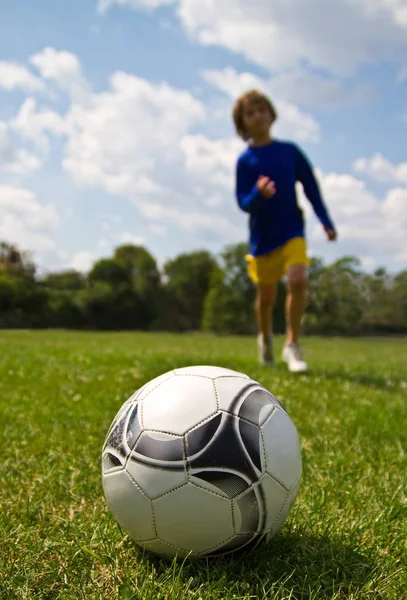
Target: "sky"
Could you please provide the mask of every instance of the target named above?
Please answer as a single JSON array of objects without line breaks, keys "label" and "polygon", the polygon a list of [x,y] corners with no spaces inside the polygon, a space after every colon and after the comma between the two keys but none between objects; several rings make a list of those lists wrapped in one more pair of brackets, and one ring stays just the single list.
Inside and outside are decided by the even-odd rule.
[{"label": "sky", "polygon": [[339,235],[337,241],[330,244],[299,186],[299,201],[305,210],[310,254],[331,262],[343,256],[357,255],[367,272],[382,266],[395,273],[407,267],[407,0],[162,0],[12,0],[0,0],[0,238],[30,252],[42,273],[73,268],[86,272],[97,259],[110,256],[115,248],[124,243],[144,244],[160,265],[179,254],[204,249],[217,253],[229,244],[248,240],[248,216],[239,209],[234,194],[235,164],[245,145],[234,132],[231,112],[236,96],[255,87],[272,98],[279,115],[272,132],[276,138],[296,142],[310,159]]}]

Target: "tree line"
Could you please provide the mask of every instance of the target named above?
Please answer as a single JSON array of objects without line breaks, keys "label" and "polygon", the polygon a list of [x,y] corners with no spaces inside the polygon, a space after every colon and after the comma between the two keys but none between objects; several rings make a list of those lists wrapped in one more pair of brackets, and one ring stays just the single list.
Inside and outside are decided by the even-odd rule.
[{"label": "tree line", "polygon": [[[218,256],[202,250],[181,254],[166,262],[160,271],[152,254],[144,246],[122,245],[115,249],[112,256],[96,261],[86,274],[71,269],[40,276],[28,252],[4,241],[0,245],[0,328],[61,328],[107,330],[145,330],[178,332],[205,331],[220,334],[251,334],[255,333],[254,308],[255,288],[247,277],[245,256],[248,246],[244,243],[226,246]],[[407,334],[407,269],[393,275],[381,267],[373,273],[365,273],[358,258],[354,256],[346,256],[330,264],[325,264],[321,258],[315,258],[309,270],[308,304],[303,327],[305,334],[336,335]],[[285,329],[284,307],[286,294],[286,285],[283,280],[279,285],[273,321],[275,333],[283,333]]]}]

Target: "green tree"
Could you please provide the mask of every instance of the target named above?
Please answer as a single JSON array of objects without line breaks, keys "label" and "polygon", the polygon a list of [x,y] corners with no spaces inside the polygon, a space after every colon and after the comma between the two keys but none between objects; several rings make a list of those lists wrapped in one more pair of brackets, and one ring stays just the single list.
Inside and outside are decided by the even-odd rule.
[{"label": "green tree", "polygon": [[392,323],[394,330],[405,332],[407,331],[407,269],[395,275],[391,291],[391,303],[393,306],[393,318]]},{"label": "green tree", "polygon": [[165,287],[168,295],[169,305],[176,321],[178,330],[199,330],[201,326],[203,307],[209,288],[211,275],[217,260],[208,252],[203,250],[186,254],[182,254],[164,264]]},{"label": "green tree", "polygon": [[109,285],[113,288],[119,285],[124,285],[131,286],[131,276],[126,267],[113,258],[104,258],[96,262],[88,274],[88,280],[91,284],[97,282],[103,282]]},{"label": "green tree", "polygon": [[128,265],[116,258],[105,258],[96,262],[88,275],[89,286],[78,294],[79,302],[82,310],[86,316],[86,320],[91,327],[110,329],[147,329],[146,316],[146,308],[140,294],[134,287],[133,277]]},{"label": "green tree", "polygon": [[[118,247],[111,258],[104,258],[95,263],[87,276],[72,270],[51,273],[41,278],[37,278],[36,267],[29,254],[12,244],[0,241],[0,327],[87,327],[101,329],[160,329],[176,331],[201,328],[220,333],[254,333],[256,329],[254,314],[255,287],[248,278],[246,262],[247,244],[227,245],[218,258],[203,250],[181,255],[165,263],[163,283],[155,260],[147,250],[140,246],[126,245]],[[358,257],[345,256],[327,266],[320,258],[314,259],[309,269],[308,301],[304,324],[304,333],[353,335],[361,333],[407,333],[407,270],[391,275],[383,267],[372,273],[363,273]],[[273,318],[273,331],[282,333],[285,328],[284,310],[286,287],[284,280],[278,284],[277,301]]]},{"label": "green tree", "polygon": [[28,252],[19,250],[16,245],[4,242],[0,242],[0,271],[11,276],[21,277],[32,280],[34,279],[36,270],[34,265]]},{"label": "green tree", "polygon": [[65,270],[60,272],[47,274],[46,276],[41,279],[41,283],[49,289],[73,291],[83,289],[86,285],[86,276],[75,270]]},{"label": "green tree", "polygon": [[94,280],[91,285],[77,293],[77,303],[81,313],[84,317],[85,326],[94,329],[119,330],[136,329],[143,329],[145,324],[143,320],[142,309],[141,303],[139,297],[133,291],[129,285],[121,285],[113,286],[105,281],[99,280]]},{"label": "green tree", "polygon": [[160,275],[156,261],[149,251],[142,246],[130,245],[123,245],[115,249],[113,260],[124,267],[128,272],[134,287],[142,295],[148,295],[156,292],[160,285]]},{"label": "green tree", "polygon": [[138,309],[139,319],[142,324],[143,329],[157,328],[157,324],[159,319],[160,309],[166,307],[163,303],[163,292],[161,284],[161,276],[155,259],[145,247],[128,244],[116,248],[113,257],[115,261],[126,269],[130,279],[133,292],[138,299]]},{"label": "green tree", "polygon": [[210,288],[205,301],[202,324],[204,330],[219,333],[236,333],[240,334],[251,333],[255,331],[254,316],[254,305],[255,289],[247,274],[247,264],[245,259],[248,249],[245,242],[233,245],[228,245],[220,255],[219,266],[214,270],[210,284]]},{"label": "green tree", "polygon": [[47,288],[47,305],[46,316],[43,321],[43,326],[59,328],[67,328],[78,329],[85,327],[85,314],[82,310],[78,297],[78,291],[61,289]]},{"label": "green tree", "polygon": [[[212,272],[210,284],[210,288],[205,300],[202,319],[202,330],[220,334],[225,334],[238,333],[241,325],[240,321],[241,317],[241,303],[238,296],[231,287],[226,284],[226,274],[224,269],[217,265]],[[246,323],[244,329],[241,333],[247,333],[247,325]]]},{"label": "green tree", "polygon": [[359,258],[352,256],[346,256],[325,267],[321,260],[316,261],[310,274],[309,289],[308,310],[304,320],[304,329],[306,333],[353,334],[360,333],[362,317],[365,307],[365,302],[363,292],[363,281]]},{"label": "green tree", "polygon": [[37,284],[35,280],[28,280],[21,276],[12,276],[4,272],[0,274],[0,327],[12,328],[16,327],[20,328],[35,327],[41,327],[45,321],[47,304],[47,292]]},{"label": "green tree", "polygon": [[43,323],[46,310],[47,299],[46,292],[38,284],[35,278],[35,266],[27,252],[20,250],[15,245],[4,242],[0,242],[0,327],[39,327]]},{"label": "green tree", "polygon": [[393,290],[394,278],[383,268],[379,268],[372,274],[364,274],[362,281],[362,285],[364,300],[364,310],[362,318],[362,325],[365,331],[380,333],[390,332],[393,328],[395,305],[395,298],[393,298]]},{"label": "green tree", "polygon": [[303,321],[303,327],[304,333],[318,333],[320,330],[320,317],[323,310],[324,310],[323,299],[319,291],[319,280],[325,268],[324,261],[318,257],[314,257],[308,269],[307,296],[307,306]]}]

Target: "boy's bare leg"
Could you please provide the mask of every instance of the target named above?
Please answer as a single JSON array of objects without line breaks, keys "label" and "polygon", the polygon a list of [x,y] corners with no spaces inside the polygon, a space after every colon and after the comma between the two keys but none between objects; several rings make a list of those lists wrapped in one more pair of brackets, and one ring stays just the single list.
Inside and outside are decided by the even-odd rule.
[{"label": "boy's bare leg", "polygon": [[306,266],[302,264],[297,264],[290,267],[288,271],[288,290],[286,302],[287,339],[283,351],[283,359],[288,365],[290,371],[297,372],[302,372],[307,370],[307,365],[303,358],[298,344],[303,316],[306,308],[306,295],[307,287]]},{"label": "boy's bare leg", "polygon": [[276,283],[271,285],[261,285],[257,287],[256,306],[256,318],[259,331],[265,339],[266,338],[270,337],[271,331],[272,312],[276,296]]},{"label": "boy's bare leg", "polygon": [[276,296],[276,284],[270,285],[262,285],[258,286],[257,291],[255,307],[256,311],[256,317],[259,333],[259,359],[263,364],[273,362],[273,356],[271,342],[271,336],[272,314]]},{"label": "boy's bare leg", "polygon": [[288,291],[286,299],[287,338],[287,344],[297,343],[300,335],[303,316],[306,308],[306,291],[307,285],[306,268],[304,264],[291,265],[288,271]]}]

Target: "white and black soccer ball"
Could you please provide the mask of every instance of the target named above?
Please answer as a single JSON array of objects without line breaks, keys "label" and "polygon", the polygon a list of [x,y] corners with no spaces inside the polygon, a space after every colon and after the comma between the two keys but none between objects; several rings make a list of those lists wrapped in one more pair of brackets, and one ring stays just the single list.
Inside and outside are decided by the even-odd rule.
[{"label": "white and black soccer ball", "polygon": [[282,404],[261,385],[242,373],[214,366],[197,366],[177,369],[164,374],[146,384],[124,403],[110,427],[102,450],[102,477],[104,493],[112,514],[125,532],[140,546],[154,553],[167,557],[206,556],[229,553],[244,548],[247,552],[262,543],[267,543],[281,528],[298,493],[302,470],[301,452],[297,430]]}]

